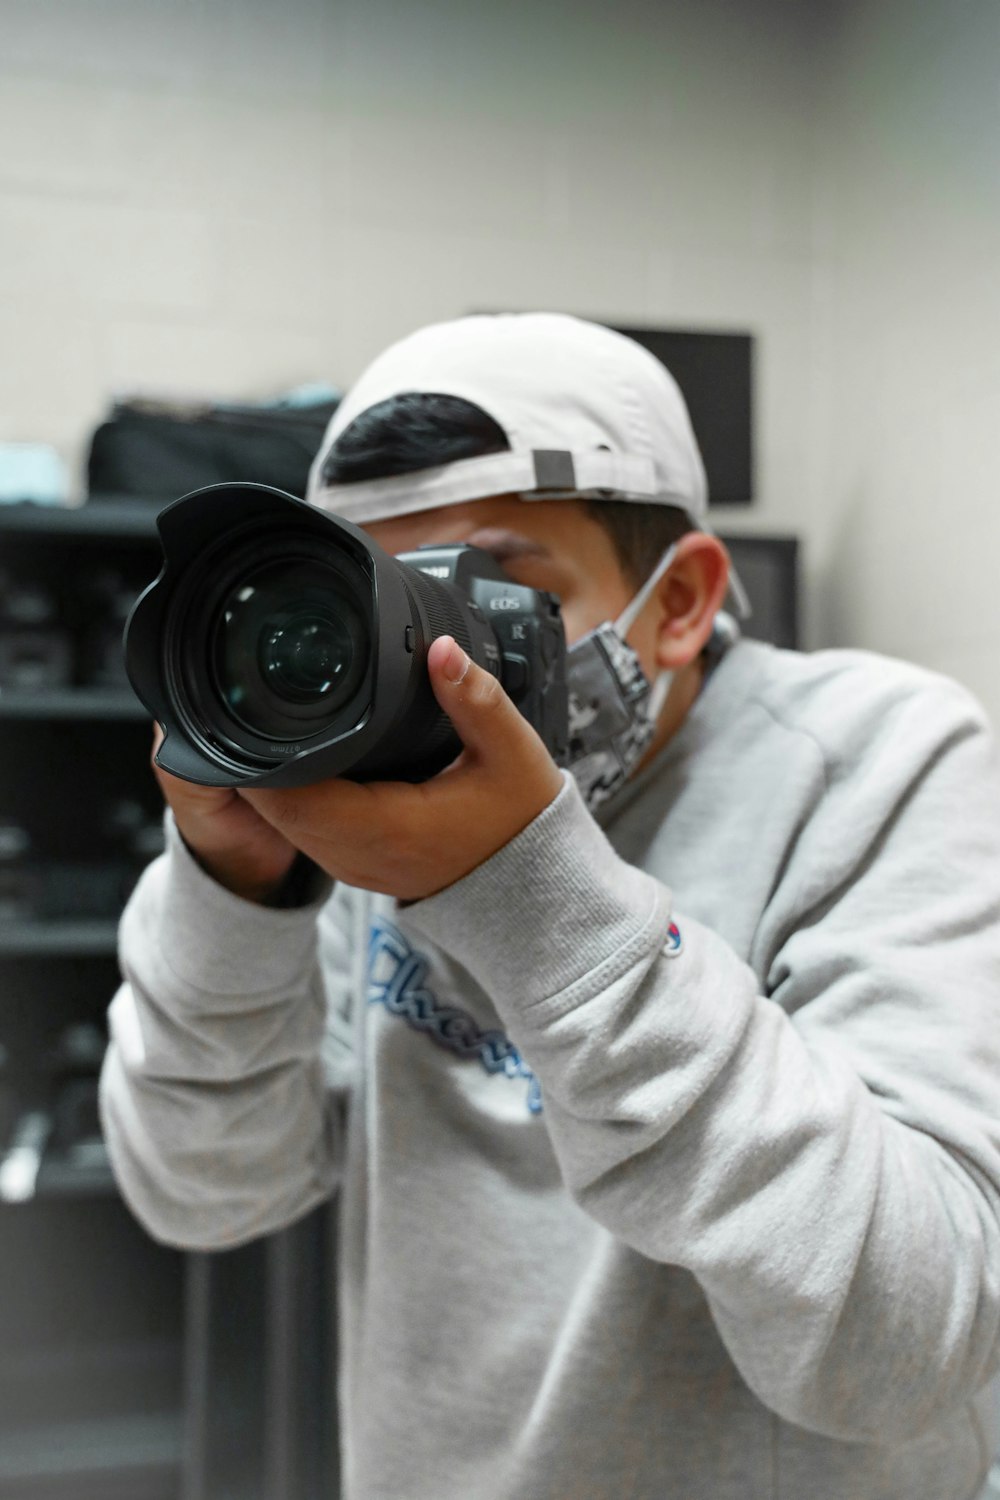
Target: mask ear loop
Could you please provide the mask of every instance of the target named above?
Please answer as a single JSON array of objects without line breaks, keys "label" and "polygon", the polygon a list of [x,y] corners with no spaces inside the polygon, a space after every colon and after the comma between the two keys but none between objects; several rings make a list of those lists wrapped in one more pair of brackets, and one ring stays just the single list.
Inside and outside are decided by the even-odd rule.
[{"label": "mask ear loop", "polygon": [[739,618],[744,621],[750,619],[753,612],[751,603],[744,586],[735,568],[731,564],[729,578],[729,588],[735,604]]},{"label": "mask ear loop", "polygon": [[[613,623],[613,629],[623,641],[659,582],[669,568],[677,551],[676,542],[667,549],[640,590]],[[657,722],[673,681],[674,673],[666,668],[658,674],[651,687],[646,711],[653,724]]]},{"label": "mask ear loop", "polygon": [[651,596],[656,586],[664,575],[672,562],[677,551],[677,543],[670,546],[660,559],[655,568],[642,587],[613,623],[614,630],[622,639],[626,639],[628,633]]},{"label": "mask ear loop", "polygon": [[675,674],[671,669],[663,669],[658,675],[651,687],[647,707],[648,716],[656,724],[669,694]]},{"label": "mask ear loop", "polygon": [[[631,602],[613,623],[613,627],[621,638],[625,639],[656,586],[672,562],[677,550],[676,542],[664,553],[653,572]],[[753,609],[745,588],[735,568],[731,564],[729,576],[729,591],[735,604],[737,617],[744,622],[752,617]]]},{"label": "mask ear loop", "polygon": [[[613,630],[624,640],[658,584],[672,563],[678,547],[676,542],[667,549],[642,587],[613,623]],[[652,685],[648,705],[648,712],[653,721],[657,720],[668,695],[674,675],[671,670],[662,670]],[[745,620],[751,616],[752,608],[744,587],[735,569],[731,567],[729,583],[739,617]],[[738,627],[734,623],[733,628],[738,636]]]}]

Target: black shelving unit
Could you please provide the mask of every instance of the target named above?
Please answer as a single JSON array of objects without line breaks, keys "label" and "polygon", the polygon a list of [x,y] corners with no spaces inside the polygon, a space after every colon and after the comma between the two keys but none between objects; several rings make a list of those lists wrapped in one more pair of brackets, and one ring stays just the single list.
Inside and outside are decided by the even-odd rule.
[{"label": "black shelving unit", "polygon": [[[98,1134],[69,1139],[60,1101],[71,1084],[85,1101],[99,1061],[76,1058],[66,1039],[103,1037],[106,1008],[118,985],[116,921],[148,850],[125,849],[128,837],[160,823],[161,799],[149,770],[150,725],[122,674],[117,649],[123,593],[134,593],[159,570],[154,510],[146,504],[114,501],[67,510],[21,505],[0,507],[0,649],[0,735],[0,1187],[0,1286],[0,1500],[334,1500],[338,1493],[332,1364],[331,1215],[325,1208],[271,1238],[227,1252],[185,1254],[152,1241],[121,1200]],[[48,1120],[40,1165],[3,1173],[11,1151],[40,1121]],[[4,588],[20,595],[24,625],[3,620]]]},{"label": "black shelving unit", "polygon": [[[143,711],[111,658],[108,641],[115,628],[112,596],[154,575],[157,555],[151,511],[131,506],[63,511],[25,505],[0,508],[0,835],[0,1033],[3,1055],[0,1159],[8,1164],[26,1123],[41,1121],[41,1164],[0,1178],[0,1475],[2,1500],[110,1500],[177,1500],[182,1495],[185,1256],[151,1241],[122,1204],[94,1123],[93,1089],[107,1005],[117,985],[116,928],[126,886],[117,868],[124,860],[103,824],[117,798],[155,820],[156,802],[146,769],[149,733]],[[87,1041],[91,1057],[59,1056],[73,1037]]]},{"label": "black shelving unit", "polygon": [[143,706],[134,696],[121,690],[82,687],[32,691],[16,690],[0,693],[0,721],[19,721],[40,722],[56,720],[95,720],[115,722],[147,719],[147,714]]}]

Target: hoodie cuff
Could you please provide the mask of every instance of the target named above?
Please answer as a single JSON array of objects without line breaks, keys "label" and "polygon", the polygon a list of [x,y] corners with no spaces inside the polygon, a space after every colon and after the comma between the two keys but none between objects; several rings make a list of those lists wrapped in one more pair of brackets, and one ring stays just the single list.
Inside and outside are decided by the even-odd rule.
[{"label": "hoodie cuff", "polygon": [[570,773],[564,772],[564,786],[554,801],[515,838],[459,882],[405,909],[405,920],[461,964],[494,999],[500,1013],[541,1005],[557,1014],[579,1002],[573,989],[583,980],[605,983],[631,966],[660,930],[665,944],[670,923],[670,895],[660,883],[622,860],[591,816]]},{"label": "hoodie cuff", "polygon": [[193,987],[212,994],[256,994],[287,983],[314,957],[316,942],[316,919],[332,888],[331,880],[314,881],[311,900],[305,905],[288,908],[268,907],[246,900],[227,890],[202,869],[183,840],[169,811],[166,816],[166,852],[145,871],[136,892],[137,904],[144,908],[152,897],[158,909],[157,936],[165,961],[180,980]]}]

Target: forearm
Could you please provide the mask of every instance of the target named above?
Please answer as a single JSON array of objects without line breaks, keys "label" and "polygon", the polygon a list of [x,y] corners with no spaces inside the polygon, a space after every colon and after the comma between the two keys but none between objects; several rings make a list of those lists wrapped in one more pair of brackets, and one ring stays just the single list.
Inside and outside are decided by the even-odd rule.
[{"label": "forearm", "polygon": [[[727,995],[707,987],[697,999],[651,967],[634,989],[627,982],[573,1015],[578,1041],[571,1070],[560,1055],[569,1042],[570,1022],[522,1044],[542,1083],[549,1128],[569,1188],[592,1216],[650,1258],[684,1266],[699,1279],[726,1347],[749,1385],[771,1409],[800,1426],[849,1441],[891,1441],[915,1435],[972,1396],[995,1369],[1000,1337],[1000,1245],[996,1183],[932,1137],[891,1117],[835,1045],[809,1045],[780,1007],[755,995],[751,974],[734,962]],[[712,1054],[696,1034],[692,1006],[726,1015],[727,1045]],[[663,1028],[630,1028],[625,1013],[672,1003],[687,1013],[683,1022],[664,1017]],[[719,939],[681,918],[686,945],[722,946]],[[622,1040],[603,1058],[601,1037],[617,1033]]]},{"label": "forearm", "polygon": [[[658,882],[620,861],[568,789],[532,828],[459,886],[411,909],[410,919],[468,968],[487,991],[540,1083],[547,1126],[568,1188],[593,1217],[646,1256],[689,1268],[699,1278],[733,1359],[762,1400],[790,1421],[849,1440],[882,1440],[915,1432],[949,1405],[966,1400],[989,1375],[996,1358],[1000,1315],[997,1153],[974,1110],[950,1109],[947,1089],[914,1090],[914,1101],[880,1101],[853,1064],[851,1031],[881,998],[876,957],[871,960],[872,999],[861,989],[840,1007],[846,1030],[802,1026],[760,993],[757,977],[719,936],[679,914],[681,950],[670,932],[670,896]],[[988,1093],[988,1067],[981,1055],[964,1080]]]},{"label": "forearm", "polygon": [[250,1239],[290,1221],[330,1193],[338,1156],[336,1103],[326,1091],[320,1057],[327,1005],[316,959],[316,907],[284,912],[256,908],[220,888],[197,868],[171,828],[168,853],[146,872],[122,919],[121,950],[124,981],[109,1010],[111,1041],[101,1080],[102,1119],[115,1171],[129,1205],[155,1237],[194,1248],[222,1247]]}]

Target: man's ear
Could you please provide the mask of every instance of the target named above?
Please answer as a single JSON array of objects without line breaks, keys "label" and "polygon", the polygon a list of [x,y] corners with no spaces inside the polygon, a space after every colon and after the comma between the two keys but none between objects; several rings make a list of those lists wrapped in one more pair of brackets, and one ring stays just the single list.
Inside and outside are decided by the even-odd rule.
[{"label": "man's ear", "polygon": [[657,589],[657,600],[660,608],[657,628],[656,657],[658,666],[676,671],[687,665],[697,657],[709,639],[717,613],[722,608],[728,589],[730,562],[728,551],[718,537],[702,532],[684,534],[678,544],[676,555]]}]

